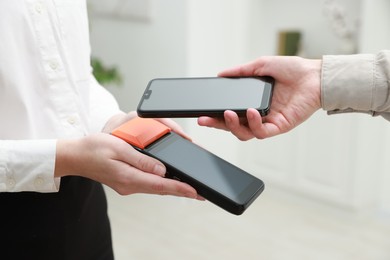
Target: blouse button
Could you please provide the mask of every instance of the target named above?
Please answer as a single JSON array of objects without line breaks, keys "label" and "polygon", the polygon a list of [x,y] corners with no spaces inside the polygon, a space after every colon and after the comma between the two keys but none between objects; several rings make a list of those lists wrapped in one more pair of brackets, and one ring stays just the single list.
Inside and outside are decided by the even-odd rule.
[{"label": "blouse button", "polygon": [[42,14],[43,8],[42,3],[38,2],[40,3],[35,4],[35,11],[40,14],[41,12]]},{"label": "blouse button", "polygon": [[44,182],[43,178],[39,177],[35,179],[34,183],[36,187],[41,187],[42,186]]},{"label": "blouse button", "polygon": [[50,62],[49,65],[52,70],[57,70],[58,66],[59,65],[57,61],[54,60]]},{"label": "blouse button", "polygon": [[69,116],[67,119],[68,123],[72,125],[76,124],[77,120],[75,116]]},{"label": "blouse button", "polygon": [[7,184],[9,188],[14,188],[16,184],[15,180],[12,178],[10,178],[7,180]]}]

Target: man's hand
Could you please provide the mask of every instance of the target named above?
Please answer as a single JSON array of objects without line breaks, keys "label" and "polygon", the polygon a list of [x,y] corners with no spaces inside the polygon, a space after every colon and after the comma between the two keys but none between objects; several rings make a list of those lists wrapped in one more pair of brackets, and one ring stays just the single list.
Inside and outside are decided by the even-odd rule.
[{"label": "man's hand", "polygon": [[221,72],[218,76],[225,77],[268,76],[274,77],[275,81],[273,96],[269,114],[262,118],[256,109],[248,109],[246,118],[240,118],[232,111],[225,111],[223,119],[204,117],[198,118],[198,124],[202,126],[207,126],[230,131],[238,138],[243,141],[253,138],[263,139],[287,132],[294,128],[307,119],[316,111],[321,107],[320,95],[321,61],[305,59],[297,57],[278,56],[270,57],[262,57],[248,64],[240,66]]}]

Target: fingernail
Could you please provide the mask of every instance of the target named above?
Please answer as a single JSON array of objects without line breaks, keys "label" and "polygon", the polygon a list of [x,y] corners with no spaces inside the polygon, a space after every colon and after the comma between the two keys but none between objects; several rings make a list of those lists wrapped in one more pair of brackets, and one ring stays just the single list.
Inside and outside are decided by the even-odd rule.
[{"label": "fingernail", "polygon": [[199,195],[197,195],[196,198],[197,200],[202,201],[206,201],[206,199]]},{"label": "fingernail", "polygon": [[228,116],[226,117],[225,118],[226,123],[230,124],[230,122],[231,124],[233,120],[229,117]]},{"label": "fingernail", "polygon": [[254,118],[253,114],[249,112],[247,115],[247,118],[250,120],[254,119]]},{"label": "fingernail", "polygon": [[183,195],[188,198],[194,199],[197,197],[193,194],[191,193],[187,193]]},{"label": "fingernail", "polygon": [[154,169],[154,173],[160,176],[164,177],[166,172],[166,171],[165,167],[159,164],[157,164]]}]

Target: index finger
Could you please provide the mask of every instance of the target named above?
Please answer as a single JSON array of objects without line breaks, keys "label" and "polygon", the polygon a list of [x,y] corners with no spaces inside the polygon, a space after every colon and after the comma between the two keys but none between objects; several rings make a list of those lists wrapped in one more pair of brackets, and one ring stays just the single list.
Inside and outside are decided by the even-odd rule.
[{"label": "index finger", "polygon": [[218,75],[218,76],[223,77],[234,77],[257,76],[262,76],[262,74],[261,70],[263,69],[265,62],[261,58],[256,60],[249,63],[240,65],[221,71]]},{"label": "index finger", "polygon": [[135,180],[135,185],[139,190],[135,192],[152,194],[165,195],[170,195],[174,196],[185,197],[200,200],[204,200],[204,198],[200,196],[197,192],[193,187],[186,183],[171,179],[159,177],[159,176],[140,173]]},{"label": "index finger", "polygon": [[126,142],[127,146],[122,146],[124,147],[118,155],[118,159],[144,172],[146,172],[160,176],[164,177],[166,173],[166,168],[164,164],[158,160],[154,158],[140,152],[131,146],[129,146]]},{"label": "index finger", "polygon": [[186,139],[190,141],[192,141],[191,137],[185,133],[182,127],[177,123],[171,119],[167,118],[156,118],[155,120],[159,121],[164,124],[171,128],[172,130],[173,131],[181,136]]}]

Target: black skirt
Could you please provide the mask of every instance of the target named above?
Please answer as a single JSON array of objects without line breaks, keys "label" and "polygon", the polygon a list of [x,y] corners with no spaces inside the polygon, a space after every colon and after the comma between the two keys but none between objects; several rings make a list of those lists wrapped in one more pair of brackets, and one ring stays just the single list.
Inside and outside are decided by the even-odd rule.
[{"label": "black skirt", "polygon": [[101,184],[82,177],[62,177],[60,191],[56,193],[21,192],[17,193],[0,193],[0,234],[1,238],[0,247],[1,259],[70,259],[75,260],[100,259],[109,260],[113,259],[113,254],[109,219],[107,213],[107,203],[104,190]]}]

